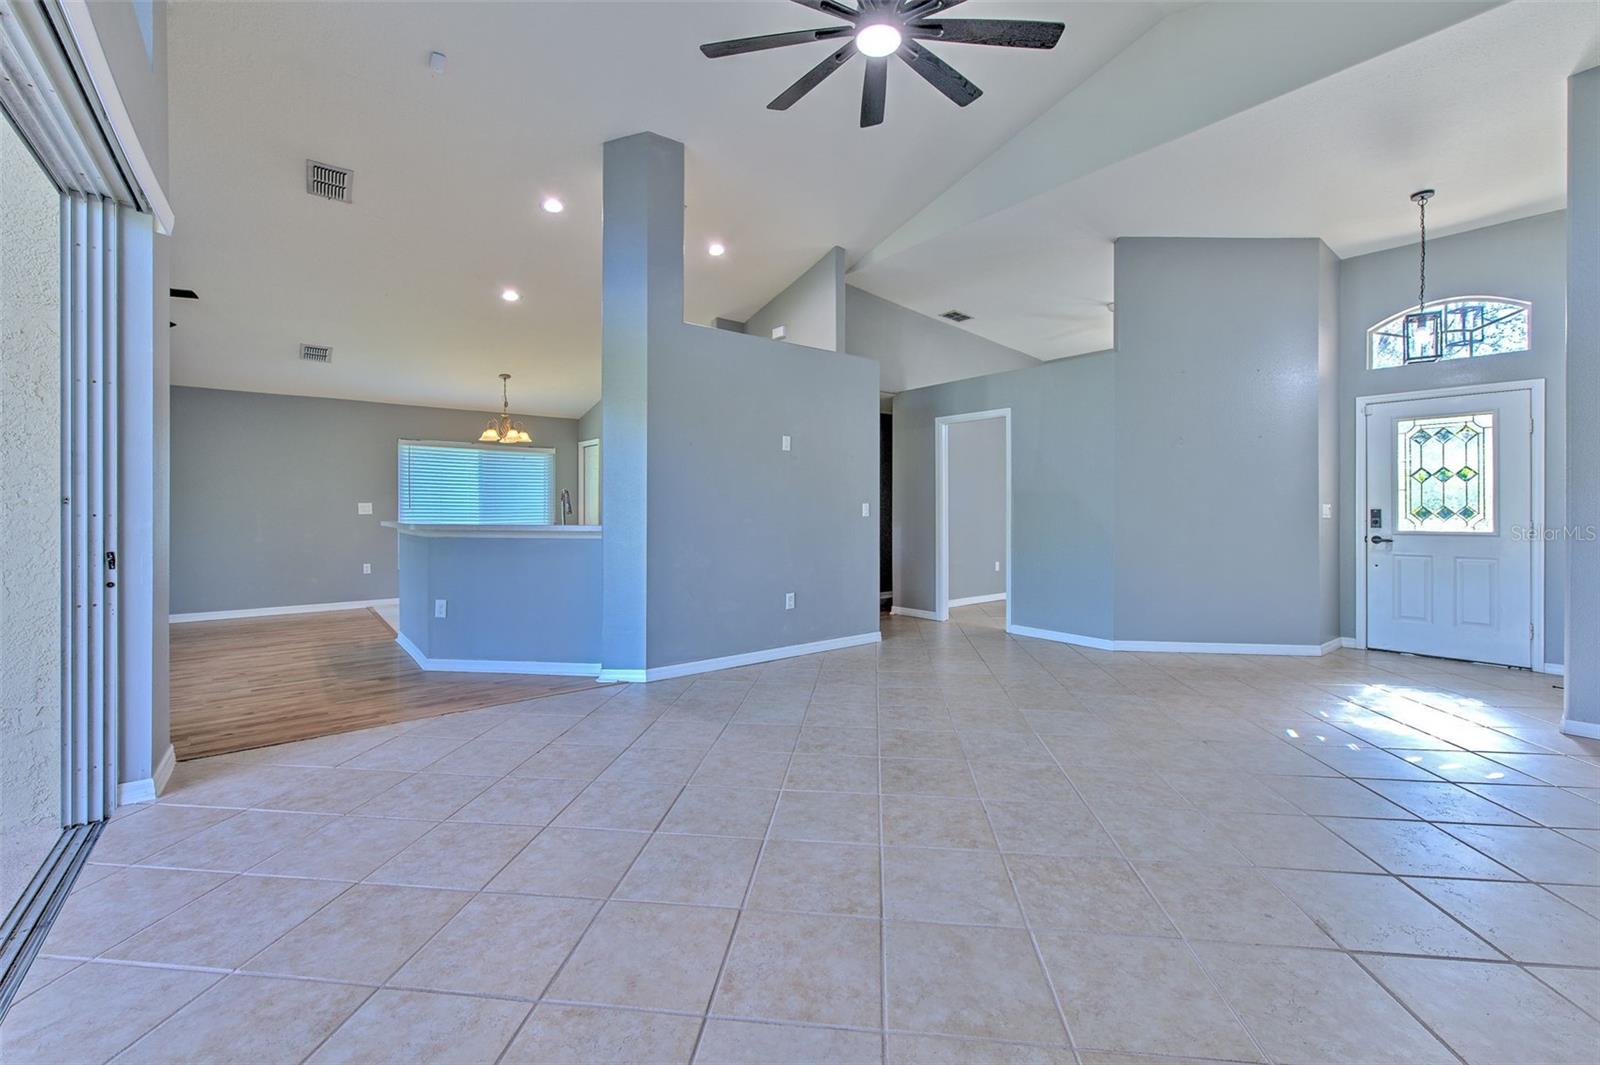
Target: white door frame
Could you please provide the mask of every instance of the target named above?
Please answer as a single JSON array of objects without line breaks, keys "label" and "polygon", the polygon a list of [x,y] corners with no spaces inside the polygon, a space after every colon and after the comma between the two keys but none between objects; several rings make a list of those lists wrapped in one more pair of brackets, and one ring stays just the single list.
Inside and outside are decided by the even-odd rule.
[{"label": "white door frame", "polygon": [[1532,536],[1531,617],[1534,632],[1531,650],[1532,670],[1549,673],[1545,659],[1545,547],[1542,532],[1546,519],[1545,480],[1546,447],[1545,382],[1542,378],[1446,387],[1357,397],[1355,401],[1355,436],[1354,469],[1356,488],[1354,570],[1356,575],[1355,648],[1367,648],[1367,584],[1368,562],[1367,519],[1369,501],[1365,459],[1368,450],[1367,416],[1369,406],[1390,402],[1529,391],[1532,417],[1531,444],[1530,524],[1542,534]]},{"label": "white door frame", "polygon": [[1010,627],[1012,603],[1012,436],[1011,408],[1003,408],[937,417],[935,421],[936,443],[936,570],[934,620],[949,621],[948,586],[949,582],[948,439],[949,425],[956,423],[1003,418],[1005,430],[1005,512],[1006,628]]},{"label": "white door frame", "polygon": [[584,518],[588,511],[588,496],[591,490],[586,473],[587,467],[585,457],[585,452],[589,447],[599,448],[601,443],[600,438],[593,438],[585,440],[580,440],[578,446],[578,500],[577,517],[580,524],[584,523]]}]

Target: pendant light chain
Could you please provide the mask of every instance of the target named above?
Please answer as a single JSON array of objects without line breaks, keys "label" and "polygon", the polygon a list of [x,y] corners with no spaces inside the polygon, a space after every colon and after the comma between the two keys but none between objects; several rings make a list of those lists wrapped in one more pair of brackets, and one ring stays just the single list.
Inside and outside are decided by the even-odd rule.
[{"label": "pendant light chain", "polygon": [[1426,207],[1427,199],[1424,197],[1419,200],[1420,249],[1419,260],[1419,299],[1418,312],[1425,310],[1426,248]]}]

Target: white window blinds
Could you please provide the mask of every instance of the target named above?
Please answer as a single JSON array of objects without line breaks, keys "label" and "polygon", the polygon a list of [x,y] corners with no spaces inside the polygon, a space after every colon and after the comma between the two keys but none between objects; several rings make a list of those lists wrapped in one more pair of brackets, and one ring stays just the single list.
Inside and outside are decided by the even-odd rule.
[{"label": "white window blinds", "polygon": [[554,452],[548,449],[401,440],[399,444],[399,521],[417,524],[552,524],[553,466]]}]

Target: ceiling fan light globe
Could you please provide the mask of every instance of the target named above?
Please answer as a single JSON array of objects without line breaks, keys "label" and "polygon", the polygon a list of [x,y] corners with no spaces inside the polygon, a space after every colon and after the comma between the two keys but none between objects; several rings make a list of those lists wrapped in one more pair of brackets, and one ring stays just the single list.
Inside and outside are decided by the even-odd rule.
[{"label": "ceiling fan light globe", "polygon": [[856,34],[854,42],[858,50],[864,55],[874,58],[886,57],[895,53],[901,46],[903,37],[899,28],[889,23],[877,22],[862,26]]}]

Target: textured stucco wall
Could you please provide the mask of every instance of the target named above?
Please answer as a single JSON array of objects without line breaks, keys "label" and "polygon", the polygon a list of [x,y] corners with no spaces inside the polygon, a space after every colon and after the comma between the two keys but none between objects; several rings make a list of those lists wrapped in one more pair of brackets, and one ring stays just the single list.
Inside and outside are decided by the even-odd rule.
[{"label": "textured stucco wall", "polygon": [[0,890],[0,908],[5,908],[37,866],[60,827],[60,521],[59,196],[8,123],[0,117]]}]

